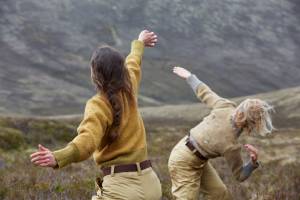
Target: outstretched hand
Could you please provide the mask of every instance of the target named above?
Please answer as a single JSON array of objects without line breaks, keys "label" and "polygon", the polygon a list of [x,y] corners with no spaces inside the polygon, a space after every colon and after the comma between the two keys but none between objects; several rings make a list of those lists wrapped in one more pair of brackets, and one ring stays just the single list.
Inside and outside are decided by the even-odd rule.
[{"label": "outstretched hand", "polygon": [[182,78],[185,79],[189,78],[191,76],[191,72],[185,69],[186,68],[178,67],[177,66],[173,68],[173,73]]},{"label": "outstretched hand", "polygon": [[143,30],[139,35],[139,36],[138,40],[143,42],[146,47],[154,47],[156,45],[157,41],[158,41],[157,36],[154,32],[151,32],[147,30]]},{"label": "outstretched hand", "polygon": [[57,163],[53,154],[51,151],[40,144],[38,146],[38,151],[32,154],[31,155],[31,162],[36,165],[38,166],[45,167],[54,167],[58,164]]},{"label": "outstretched hand", "polygon": [[250,156],[251,160],[253,164],[256,164],[258,157],[258,150],[253,146],[249,144],[248,144],[244,145],[244,146],[248,152]]}]

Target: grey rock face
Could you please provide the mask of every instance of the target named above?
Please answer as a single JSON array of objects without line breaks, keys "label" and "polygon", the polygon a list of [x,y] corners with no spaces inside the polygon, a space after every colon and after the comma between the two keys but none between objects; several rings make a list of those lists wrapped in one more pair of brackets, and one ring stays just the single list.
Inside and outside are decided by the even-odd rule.
[{"label": "grey rock face", "polygon": [[93,87],[90,83],[88,61],[93,49],[102,44],[108,44],[120,49],[125,55],[129,52],[130,41],[136,37],[141,29],[146,28],[156,31],[160,37],[158,46],[154,49],[147,49],[143,66],[143,80],[140,93],[140,105],[157,105],[169,103],[179,103],[195,101],[192,93],[186,84],[170,73],[171,66],[175,64],[185,66],[190,69],[219,93],[226,97],[246,95],[299,85],[300,81],[300,2],[296,0],[263,0],[259,1],[237,0],[227,0],[223,1],[213,0],[153,0],[149,1],[127,0],[117,2],[112,0],[91,0],[87,1],[75,0],[1,0],[0,5],[0,113],[41,114],[65,114],[82,112],[85,100],[94,94]]}]

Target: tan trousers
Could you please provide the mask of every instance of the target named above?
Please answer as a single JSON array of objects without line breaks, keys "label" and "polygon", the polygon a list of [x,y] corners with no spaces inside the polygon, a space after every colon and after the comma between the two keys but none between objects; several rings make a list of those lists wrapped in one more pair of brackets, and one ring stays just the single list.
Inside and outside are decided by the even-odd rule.
[{"label": "tan trousers", "polygon": [[200,191],[207,200],[231,200],[233,199],[230,193],[220,178],[216,171],[209,162],[201,160],[190,151],[185,145],[186,136],[173,148],[170,156],[168,165],[172,183],[172,194],[176,200],[199,200]]},{"label": "tan trousers", "polygon": [[139,172],[131,172],[117,173],[112,175],[108,175],[104,177],[102,185],[98,187],[97,195],[92,197],[92,200],[160,200],[162,195],[160,182],[156,174],[151,167],[146,169]]}]

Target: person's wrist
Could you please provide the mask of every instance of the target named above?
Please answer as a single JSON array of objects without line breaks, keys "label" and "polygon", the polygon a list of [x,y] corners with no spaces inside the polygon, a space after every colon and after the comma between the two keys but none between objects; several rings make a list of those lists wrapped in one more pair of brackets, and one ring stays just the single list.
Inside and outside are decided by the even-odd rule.
[{"label": "person's wrist", "polygon": [[254,167],[258,167],[259,165],[257,158],[256,160],[251,160],[252,162],[252,164]]},{"label": "person's wrist", "polygon": [[190,78],[192,75],[190,72],[186,79]]},{"label": "person's wrist", "polygon": [[144,40],[142,38],[138,38],[138,42],[139,41],[144,43]]},{"label": "person's wrist", "polygon": [[185,77],[185,80],[189,80],[187,79],[191,78],[192,74],[191,73],[189,74]]}]

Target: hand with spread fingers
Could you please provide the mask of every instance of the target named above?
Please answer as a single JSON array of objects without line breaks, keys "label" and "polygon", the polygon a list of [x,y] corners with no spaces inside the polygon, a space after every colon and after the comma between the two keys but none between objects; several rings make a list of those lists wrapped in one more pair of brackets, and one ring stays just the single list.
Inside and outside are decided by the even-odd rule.
[{"label": "hand with spread fingers", "polygon": [[32,154],[31,155],[31,162],[36,165],[38,166],[45,167],[56,167],[57,165],[57,163],[53,154],[50,150],[39,144],[38,149],[39,147],[38,151]]},{"label": "hand with spread fingers", "polygon": [[157,35],[153,32],[151,32],[147,30],[143,30],[139,35],[138,40],[143,42],[146,47],[154,47],[156,44],[158,40]]},{"label": "hand with spread fingers", "polygon": [[248,152],[250,156],[252,162],[255,166],[257,164],[258,156],[258,152],[257,148],[256,148],[253,146],[249,144],[248,144],[244,145],[244,146]]},{"label": "hand with spread fingers", "polygon": [[187,79],[191,76],[191,72],[187,70],[186,69],[181,67],[175,66],[173,69],[173,73],[180,77],[180,78]]}]

